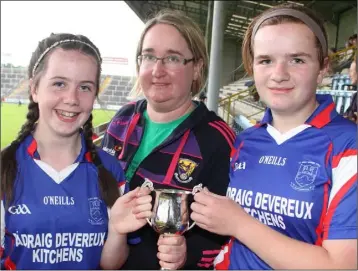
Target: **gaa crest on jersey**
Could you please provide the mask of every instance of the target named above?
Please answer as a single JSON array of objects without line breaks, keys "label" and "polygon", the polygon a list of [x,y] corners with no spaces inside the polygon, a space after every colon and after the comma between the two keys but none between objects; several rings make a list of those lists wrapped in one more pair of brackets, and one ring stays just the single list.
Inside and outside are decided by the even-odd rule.
[{"label": "gaa crest on jersey", "polygon": [[20,205],[11,206],[8,208],[8,212],[14,215],[22,215],[31,214],[31,212],[27,205],[25,204],[18,204]]},{"label": "gaa crest on jersey", "polygon": [[104,217],[101,208],[101,202],[102,202],[98,197],[88,198],[89,206],[89,214],[90,218],[88,220],[90,224],[95,225],[100,225],[104,224]]},{"label": "gaa crest on jersey", "polygon": [[297,174],[296,174],[294,182],[291,182],[291,187],[296,190],[299,191],[311,191],[315,188],[314,182],[318,174],[319,169],[320,165],[314,162],[310,161],[303,161],[299,163],[300,165]]},{"label": "gaa crest on jersey", "polygon": [[196,167],[199,165],[193,161],[189,159],[180,158],[178,163],[177,170],[177,171],[174,175],[177,181],[181,182],[182,183],[188,183],[193,179],[191,176],[191,175]]}]

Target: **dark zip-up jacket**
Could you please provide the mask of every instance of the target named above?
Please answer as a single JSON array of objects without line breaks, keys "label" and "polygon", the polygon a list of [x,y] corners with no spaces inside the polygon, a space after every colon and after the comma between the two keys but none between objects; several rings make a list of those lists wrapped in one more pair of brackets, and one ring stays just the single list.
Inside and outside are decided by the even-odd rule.
[{"label": "dark zip-up jacket", "polygon": [[[173,132],[167,139],[153,150],[139,165],[129,184],[130,191],[143,184],[145,178],[151,179],[155,188],[173,188],[191,191],[194,186],[201,183],[215,194],[225,195],[229,181],[229,167],[231,154],[234,150],[233,145],[235,135],[231,128],[219,117],[213,112],[208,110],[204,103],[198,103],[196,108]],[[118,158],[125,172],[140,144],[145,126],[145,121],[143,113],[147,105],[145,99],[123,106],[113,118],[105,134],[102,144],[104,150]],[[182,269],[211,269],[213,261],[222,246],[228,238],[211,233],[195,226],[185,234],[187,245],[187,260]],[[147,224],[141,229],[130,235],[130,251],[128,259],[122,269],[160,269],[159,262],[157,256],[158,249],[157,242],[159,235]]]}]

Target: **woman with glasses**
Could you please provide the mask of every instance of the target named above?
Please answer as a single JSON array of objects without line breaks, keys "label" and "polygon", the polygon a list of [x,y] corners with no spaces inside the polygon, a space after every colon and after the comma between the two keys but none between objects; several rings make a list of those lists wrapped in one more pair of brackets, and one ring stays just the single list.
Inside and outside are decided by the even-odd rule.
[{"label": "woman with glasses", "polygon": [[[143,184],[145,177],[152,181],[155,189],[162,188],[180,189],[190,191],[200,183],[221,195],[225,194],[229,179],[227,175],[230,155],[233,148],[234,133],[223,120],[214,113],[209,111],[203,102],[195,102],[191,99],[199,93],[206,83],[208,68],[208,58],[203,35],[200,29],[191,19],[176,11],[162,11],[147,23],[140,39],[137,50],[137,81],[134,87],[135,92],[144,93],[145,99],[123,106],[112,120],[104,137],[102,147],[117,157],[124,169],[127,181],[131,190]],[[129,237],[130,248],[129,257],[122,269],[156,269],[160,268],[179,269],[210,269],[214,259],[226,239],[195,226],[183,236],[158,236],[148,224]]]}]

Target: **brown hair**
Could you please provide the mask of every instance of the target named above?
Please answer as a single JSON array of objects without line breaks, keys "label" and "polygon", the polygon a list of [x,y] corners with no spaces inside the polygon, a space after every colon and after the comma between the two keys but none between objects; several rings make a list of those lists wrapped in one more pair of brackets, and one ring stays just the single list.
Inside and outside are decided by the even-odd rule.
[{"label": "brown hair", "polygon": [[[62,34],[53,34],[38,43],[38,47],[32,55],[28,69],[28,77],[33,80],[34,87],[37,87],[40,79],[47,67],[49,57],[54,50],[58,48],[65,50],[76,50],[88,55],[92,56],[96,59],[98,68],[96,83],[96,97],[98,94],[100,81],[101,65],[101,61],[100,53],[96,46],[86,37],[82,35],[76,35],[64,33]],[[14,185],[18,170],[18,166],[16,158],[16,152],[19,146],[24,139],[33,132],[35,128],[35,124],[39,118],[39,109],[38,104],[34,102],[30,93],[29,98],[30,102],[28,108],[27,119],[20,130],[16,139],[7,147],[1,151],[1,190],[6,199],[7,207],[14,199]],[[96,151],[96,148],[92,140],[93,131],[92,118],[92,113],[83,126],[83,133],[85,138],[87,150],[90,152],[92,160],[98,169],[100,192],[102,197],[107,205],[111,207],[119,196],[119,193],[116,180],[113,177],[102,165]],[[47,50],[53,45],[53,49]]]},{"label": "brown hair", "polygon": [[[205,39],[203,34],[199,26],[190,18],[180,11],[164,9],[160,11],[151,19],[147,22],[139,40],[136,52],[136,58],[141,54],[144,37],[150,28],[157,24],[167,24],[172,26],[176,28],[186,41],[189,49],[192,53],[194,58],[194,63],[201,59],[203,61],[203,65],[200,73],[197,79],[192,83],[191,90],[193,96],[197,95],[205,85],[206,83],[208,72],[208,56],[207,49],[205,45]],[[132,90],[135,93],[139,93],[141,90],[138,77]],[[136,65],[137,76],[139,72],[139,65],[137,60]]]},{"label": "brown hair", "polygon": [[[327,42],[327,34],[322,20],[310,9],[306,7],[293,4],[281,4],[283,5],[278,5],[265,11],[258,16],[253,19],[248,28],[245,34],[242,47],[242,56],[245,69],[248,74],[251,75],[253,74],[253,60],[254,54],[251,42],[253,29],[258,20],[263,16],[269,12],[273,10],[287,9],[288,8],[292,9],[297,10],[309,16],[313,20],[317,23],[324,36]],[[264,26],[272,25],[276,25],[284,23],[296,23],[305,24],[300,19],[287,15],[279,15],[268,19],[261,24],[260,28]],[[324,66],[325,55],[328,55],[328,52],[324,52],[320,42],[315,35],[315,41],[316,47],[318,51],[318,60],[322,69]]]}]

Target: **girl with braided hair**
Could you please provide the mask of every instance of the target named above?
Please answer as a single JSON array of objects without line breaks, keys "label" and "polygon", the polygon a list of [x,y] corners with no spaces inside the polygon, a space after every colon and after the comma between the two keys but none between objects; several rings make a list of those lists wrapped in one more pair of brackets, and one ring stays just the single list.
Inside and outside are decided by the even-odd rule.
[{"label": "girl with braided hair", "polygon": [[94,146],[92,139],[92,114],[93,104],[99,89],[101,66],[101,56],[96,46],[86,36],[67,34],[53,34],[40,42],[32,56],[28,70],[30,93],[27,118],[16,139],[1,152],[1,269],[80,269],[119,268],[127,258],[128,251],[126,234],[143,226],[146,222],[145,218],[150,214],[150,200],[149,191],[138,189],[119,197],[124,187],[124,174],[116,159]]}]

